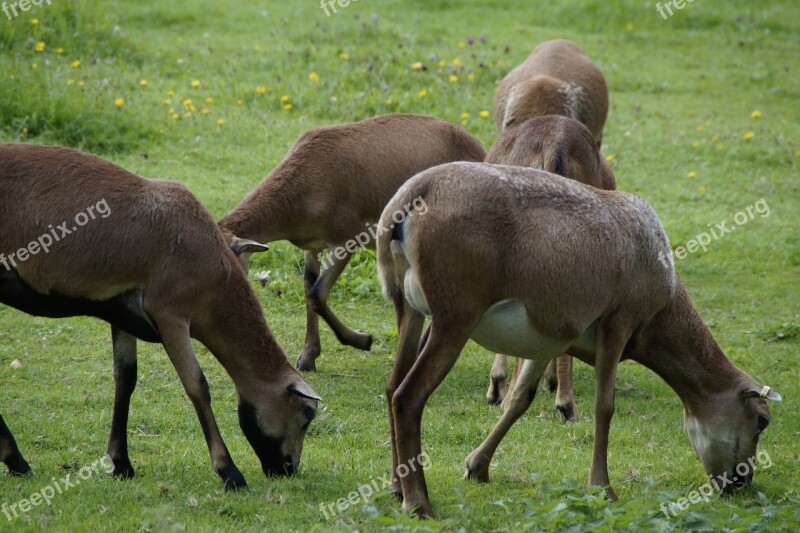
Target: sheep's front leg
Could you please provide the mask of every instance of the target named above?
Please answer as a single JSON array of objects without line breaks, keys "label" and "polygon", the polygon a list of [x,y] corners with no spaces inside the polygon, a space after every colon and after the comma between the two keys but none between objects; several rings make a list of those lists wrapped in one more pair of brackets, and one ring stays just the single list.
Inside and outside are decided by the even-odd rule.
[{"label": "sheep's front leg", "polygon": [[321,351],[321,345],[319,331],[319,317],[308,297],[319,278],[320,268],[320,262],[314,251],[304,251],[305,264],[304,281],[304,290],[307,297],[306,305],[307,325],[304,348],[297,361],[296,368],[301,371],[316,371],[316,366],[315,362]]},{"label": "sheep's front leg", "polygon": [[[332,287],[350,260],[353,255],[348,252],[344,259],[339,259],[333,252],[327,256],[329,263],[325,265],[319,277],[307,295],[307,299],[316,313],[325,320],[336,336],[340,343],[364,350],[370,350],[373,340],[371,335],[351,329],[340,321],[328,306],[327,300]],[[332,247],[331,252],[345,250],[341,247]]]},{"label": "sheep's front leg", "polygon": [[127,428],[131,397],[136,387],[137,375],[137,342],[135,337],[113,326],[112,333],[115,391],[114,406],[107,453],[113,464],[113,476],[125,479],[134,478],[134,470],[129,458],[128,451]]},{"label": "sheep's front leg", "polygon": [[19,450],[13,435],[1,416],[0,417],[0,459],[7,467],[11,475],[24,475],[31,472],[31,468]]},{"label": "sheep's front leg", "polygon": [[155,321],[161,334],[166,351],[196,411],[210,454],[213,468],[222,479],[226,490],[236,490],[247,487],[245,479],[233,461],[219,431],[211,406],[209,386],[193,352],[189,332],[188,324],[170,317],[156,317]]},{"label": "sheep's front leg", "polygon": [[595,429],[592,464],[588,484],[607,487],[609,496],[614,500],[618,499],[610,485],[607,460],[610,426],[615,409],[614,400],[614,392],[617,368],[624,347],[629,337],[620,327],[613,327],[607,324],[603,327],[599,327],[597,343],[598,349],[595,366],[596,381],[595,410]]}]

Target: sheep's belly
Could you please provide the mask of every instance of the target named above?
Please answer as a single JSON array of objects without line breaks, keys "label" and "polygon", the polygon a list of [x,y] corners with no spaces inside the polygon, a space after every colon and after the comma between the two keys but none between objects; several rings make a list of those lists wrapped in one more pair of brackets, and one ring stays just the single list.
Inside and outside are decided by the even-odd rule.
[{"label": "sheep's belly", "polygon": [[588,351],[594,352],[596,330],[595,323],[577,339],[567,342],[547,336],[536,330],[530,323],[525,305],[520,300],[508,299],[493,304],[486,312],[470,337],[486,349],[499,353],[536,360],[549,360],[573,347]]}]

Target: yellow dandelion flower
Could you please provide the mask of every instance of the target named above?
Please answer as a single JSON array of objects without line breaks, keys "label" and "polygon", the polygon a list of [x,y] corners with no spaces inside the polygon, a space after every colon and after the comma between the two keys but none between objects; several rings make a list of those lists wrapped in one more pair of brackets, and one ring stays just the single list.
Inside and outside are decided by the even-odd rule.
[{"label": "yellow dandelion flower", "polygon": [[46,48],[46,43],[43,41],[39,41],[35,46],[35,51],[38,52],[43,52]]},{"label": "yellow dandelion flower", "polygon": [[712,143],[716,143],[718,140],[718,136],[714,135],[710,139]]},{"label": "yellow dandelion flower", "polygon": [[465,48],[466,44],[462,41],[458,43],[458,47],[461,48]]},{"label": "yellow dandelion flower", "polygon": [[761,112],[757,110],[755,110],[751,113],[751,117],[755,119],[757,119],[761,117]]},{"label": "yellow dandelion flower", "polygon": [[687,177],[690,178],[694,178],[698,175],[697,174],[695,171],[691,171],[687,173]]},{"label": "yellow dandelion flower", "polygon": [[421,98],[425,98],[428,94],[427,90],[422,90],[418,92],[418,97]]},{"label": "yellow dandelion flower", "polygon": [[706,188],[702,186],[698,189],[699,194],[703,195],[704,194],[706,193]]},{"label": "yellow dandelion flower", "polygon": [[195,89],[197,89],[201,87],[201,82],[198,80],[193,80],[191,83],[191,87]]},{"label": "yellow dandelion flower", "polygon": [[81,63],[81,61],[79,60],[74,60],[70,65],[72,69],[76,69],[80,67]]},{"label": "yellow dandelion flower", "polygon": [[177,114],[173,114],[169,116],[173,119],[171,120],[179,120],[180,118],[181,117]]},{"label": "yellow dandelion flower", "polygon": [[438,62],[438,68],[443,68],[447,65],[447,61],[443,59]]},{"label": "yellow dandelion flower", "polygon": [[125,103],[123,98],[117,98],[114,102],[115,105],[120,108],[124,106]]},{"label": "yellow dandelion flower", "polygon": [[712,123],[712,121],[711,120],[707,120],[704,122],[704,126],[706,127],[710,127]]},{"label": "yellow dandelion flower", "polygon": [[463,112],[460,114],[460,118],[463,120],[467,120],[470,116],[468,112]]},{"label": "yellow dandelion flower", "polygon": [[244,105],[244,101],[242,99],[238,99],[236,102],[236,106],[238,106],[240,107]]},{"label": "yellow dandelion flower", "polygon": [[754,132],[750,131],[750,132],[745,133],[743,137],[744,140],[748,141],[752,139],[753,139],[754,135],[755,135]]},{"label": "yellow dandelion flower", "polygon": [[218,119],[217,121],[217,125],[219,126],[223,126],[225,123],[224,119]]},{"label": "yellow dandelion flower", "polygon": [[634,27],[633,23],[629,22],[626,25],[626,29],[627,31],[631,31],[635,28]]},{"label": "yellow dandelion flower", "polygon": [[411,66],[412,70],[417,71],[422,71],[423,69],[423,64],[420,62],[413,62]]},{"label": "yellow dandelion flower", "polygon": [[309,73],[308,78],[310,82],[314,83],[319,82],[320,78],[319,74],[313,71]]},{"label": "yellow dandelion flower", "polygon": [[170,99],[165,99],[161,102],[165,105],[170,105],[171,101]]},{"label": "yellow dandelion flower", "polygon": [[474,73],[469,73],[467,77],[468,80],[470,81],[474,81],[475,77]]},{"label": "yellow dandelion flower", "polygon": [[460,59],[461,58],[457,58],[452,61],[452,63],[453,67],[458,68],[462,63]]},{"label": "yellow dandelion flower", "polygon": [[286,111],[290,111],[292,108],[293,107],[291,103],[286,103],[288,104],[283,105],[283,110]]},{"label": "yellow dandelion flower", "polygon": [[203,108],[201,111],[201,113],[205,115],[209,113],[210,112],[208,108]]},{"label": "yellow dandelion flower", "polygon": [[340,59],[344,61],[348,61],[350,58],[349,54],[347,53],[343,53],[339,55]]},{"label": "yellow dandelion flower", "polygon": [[30,21],[31,25],[38,25],[39,23],[39,19],[37,18],[32,18]]},{"label": "yellow dandelion flower", "polygon": [[725,145],[721,143],[717,145],[717,150],[719,151],[723,151],[725,149]]},{"label": "yellow dandelion flower", "polygon": [[257,44],[253,46],[255,51],[260,51],[262,50],[262,46],[260,44]]},{"label": "yellow dandelion flower", "polygon": [[394,103],[392,98],[388,98],[385,102],[386,105],[393,105],[393,103]]},{"label": "yellow dandelion flower", "polygon": [[184,105],[185,106],[191,106],[192,104],[193,103],[191,99],[186,99],[182,102]]},{"label": "yellow dandelion flower", "polygon": [[255,90],[257,94],[261,95],[265,94],[266,90],[266,87],[262,86],[257,86]]},{"label": "yellow dandelion flower", "polygon": [[84,81],[82,80],[81,79],[78,83],[78,86],[81,88],[83,88],[85,85]]},{"label": "yellow dandelion flower", "polygon": [[205,101],[206,101],[207,104],[212,104],[213,102],[213,98],[211,97],[207,97]]},{"label": "yellow dandelion flower", "polygon": [[174,109],[175,108],[171,108],[168,110],[168,114],[171,115],[175,115],[177,114]]},{"label": "yellow dandelion flower", "polygon": [[70,86],[74,84],[75,82],[75,80],[74,79],[70,79],[67,81],[67,85]]},{"label": "yellow dandelion flower", "polygon": [[290,97],[287,95],[285,95],[280,98],[281,103],[286,104],[290,102]]},{"label": "yellow dandelion flower", "polygon": [[455,75],[453,75],[451,74],[448,79],[450,83],[455,83],[458,81],[458,77]]},{"label": "yellow dandelion flower", "polygon": [[139,81],[139,83],[140,87],[144,88],[147,87],[148,83],[149,82],[145,79],[143,79]]},{"label": "yellow dandelion flower", "polygon": [[190,112],[186,112],[184,115],[185,118],[190,119],[192,117],[192,113]]},{"label": "yellow dandelion flower", "polygon": [[701,146],[701,142],[697,141],[696,141],[692,143],[692,146],[695,148],[699,148]]},{"label": "yellow dandelion flower", "polygon": [[64,51],[65,50],[61,47],[59,47],[55,49],[55,53],[58,55],[62,55]]},{"label": "yellow dandelion flower", "polygon": [[605,155],[605,160],[608,162],[610,162],[614,160],[614,155],[607,155],[606,157]]},{"label": "yellow dandelion flower", "polygon": [[487,118],[490,116],[490,112],[487,110],[481,110],[479,114],[481,118]]},{"label": "yellow dandelion flower", "polygon": [[32,69],[36,69],[38,66],[38,64],[36,63],[32,63],[31,66]]},{"label": "yellow dandelion flower", "polygon": [[704,126],[703,125],[699,125],[698,127],[697,125],[696,131],[698,132],[702,132],[704,128]]},{"label": "yellow dandelion flower", "polygon": [[175,91],[173,90],[168,90],[166,94],[167,94],[168,97],[173,97],[175,95]]}]

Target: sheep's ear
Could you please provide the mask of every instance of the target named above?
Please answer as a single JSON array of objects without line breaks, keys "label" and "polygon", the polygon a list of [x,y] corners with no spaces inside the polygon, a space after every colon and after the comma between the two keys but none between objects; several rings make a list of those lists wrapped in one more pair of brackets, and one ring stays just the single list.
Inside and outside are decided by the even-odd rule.
[{"label": "sheep's ear", "polygon": [[740,391],[740,397],[745,398],[758,397],[774,401],[781,401],[782,397],[769,386],[753,384],[752,385]]},{"label": "sheep's ear", "polygon": [[233,252],[238,255],[245,253],[252,253],[263,252],[269,250],[269,246],[251,240],[235,237],[230,241],[230,246]]},{"label": "sheep's ear", "polygon": [[319,396],[304,380],[300,380],[292,383],[287,387],[289,391],[298,396],[309,399],[319,401],[323,400]]}]

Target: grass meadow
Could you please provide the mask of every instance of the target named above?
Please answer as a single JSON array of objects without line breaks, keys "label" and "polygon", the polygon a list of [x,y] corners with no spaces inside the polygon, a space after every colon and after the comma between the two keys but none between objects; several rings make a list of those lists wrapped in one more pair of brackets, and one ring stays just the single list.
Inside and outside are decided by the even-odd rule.
[{"label": "grass meadow", "polygon": [[[675,262],[700,312],[731,361],[783,396],[760,443],[771,459],[745,493],[698,503],[668,519],[659,508],[705,483],[706,475],[683,431],[680,400],[655,374],[630,361],[620,367],[609,457],[610,477],[621,501],[613,504],[585,485],[592,455],[594,371],[585,365],[575,365],[578,423],[565,424],[553,410],[553,396],[543,391],[497,451],[487,486],[462,480],[464,457],[481,442],[501,412],[484,400],[492,354],[471,343],[428,404],[423,421],[423,444],[431,457],[426,479],[439,521],[416,521],[386,491],[326,518],[320,509],[388,472],[391,461],[384,390],[397,339],[393,311],[380,295],[373,255],[364,251],[352,262],[332,293],[331,305],[347,323],[375,336],[369,353],[340,346],[328,328],[322,327],[323,354],[308,381],[325,399],[307,437],[300,471],[291,479],[267,479],[237,424],[234,388],[220,366],[200,344],[196,351],[210,382],[218,424],[251,489],[227,495],[213,472],[197,418],[161,346],[139,344],[139,380],[129,422],[130,452],[137,478],[123,483],[101,473],[14,518],[0,515],[0,531],[137,531],[253,530],[298,531],[656,530],[795,531],[800,527],[800,365],[800,230],[800,63],[800,7],[795,0],[693,2],[663,19],[652,0],[481,1],[473,0],[360,0],[327,16],[316,0],[275,1],[52,0],[9,19],[0,13],[0,141],[66,145],[96,153],[144,176],[184,182],[218,219],[234,206],[277,164],[301,132],[316,126],[348,122],[390,112],[428,113],[461,124],[489,147],[495,138],[491,101],[496,83],[540,42],[560,37],[578,42],[605,72],[612,101],[602,147],[621,189],[641,195],[657,208],[674,249],[760,201],[769,206],[706,247]],[[36,474],[28,478],[0,477],[0,504],[13,504],[104,456],[110,424],[113,390],[110,327],[92,319],[36,319],[4,307],[0,309],[0,410]],[[277,242],[251,264],[251,276],[273,332],[293,362],[301,351],[305,330],[301,251]]]}]

